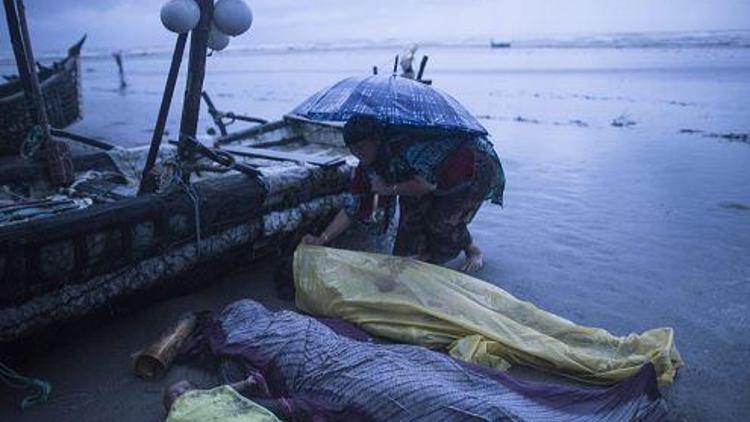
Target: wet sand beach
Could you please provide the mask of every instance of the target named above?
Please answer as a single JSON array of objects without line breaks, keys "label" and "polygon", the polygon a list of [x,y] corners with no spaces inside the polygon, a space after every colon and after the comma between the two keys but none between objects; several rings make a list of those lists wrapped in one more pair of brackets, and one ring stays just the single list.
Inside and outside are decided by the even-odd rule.
[{"label": "wet sand beach", "polygon": [[[584,325],[600,327],[619,335],[665,326],[674,327],[678,348],[685,362],[673,385],[662,390],[676,420],[745,420],[750,414],[750,257],[750,49],[511,49],[500,51],[476,47],[435,47],[419,51],[431,55],[425,76],[467,106],[491,132],[508,178],[505,209],[485,204],[470,228],[486,254],[485,267],[477,276],[547,310]],[[16,370],[52,382],[51,402],[21,413],[6,394],[0,402],[0,420],[119,421],[162,419],[161,388],[185,375],[203,386],[215,382],[210,375],[180,366],[161,382],[143,382],[132,373],[130,354],[147,344],[185,310],[215,309],[244,296],[259,299],[273,308],[293,306],[273,298],[273,261],[263,261],[244,268],[202,290],[120,317],[90,331],[75,333],[53,350],[42,354]],[[394,50],[377,48],[316,51],[247,51],[210,56],[205,86],[219,108],[275,120],[315,91],[346,76],[367,73],[374,64],[382,70],[391,69]],[[84,119],[70,129],[126,146],[148,143],[168,65],[166,54],[124,58],[129,87],[121,93],[112,58],[88,58],[83,61]],[[168,127],[174,134],[180,97],[178,90]],[[533,371],[513,368],[512,372],[538,379],[553,379]],[[200,126],[203,133],[211,124],[204,111]]]}]

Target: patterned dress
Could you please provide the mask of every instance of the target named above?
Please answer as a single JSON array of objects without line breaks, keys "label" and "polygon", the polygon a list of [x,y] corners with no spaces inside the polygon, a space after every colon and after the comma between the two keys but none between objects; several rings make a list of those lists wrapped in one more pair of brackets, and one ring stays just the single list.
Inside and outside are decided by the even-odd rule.
[{"label": "patterned dress", "polygon": [[393,196],[380,197],[377,203],[381,211],[373,210],[373,198],[369,179],[374,175],[379,175],[389,184],[400,183],[419,176],[438,187],[435,191],[422,197],[400,196],[399,201],[400,220],[393,254],[403,256],[429,254],[433,263],[442,263],[453,258],[470,245],[472,240],[467,227],[486,198],[501,206],[505,179],[500,161],[490,141],[484,137],[467,138],[445,137],[438,139],[421,139],[404,142],[389,142],[379,154],[379,159],[371,166],[359,166],[355,171],[350,194],[345,202],[345,210],[350,217],[369,223],[373,230],[381,232],[387,227],[387,223],[394,213],[396,201]]}]

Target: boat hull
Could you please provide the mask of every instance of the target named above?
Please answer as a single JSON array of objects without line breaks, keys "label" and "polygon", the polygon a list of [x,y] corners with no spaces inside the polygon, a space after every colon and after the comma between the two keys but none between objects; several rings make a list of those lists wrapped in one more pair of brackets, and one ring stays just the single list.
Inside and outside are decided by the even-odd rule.
[{"label": "boat hull", "polygon": [[[352,165],[349,161],[332,166],[320,166],[302,162],[273,164],[262,167],[260,178],[251,178],[236,171],[196,181],[192,184],[192,196],[181,190],[124,199],[58,215],[0,227],[0,344],[18,343],[56,327],[113,309],[113,305],[134,297],[157,299],[165,296],[164,292],[213,283],[222,272],[232,268],[219,263],[240,255],[246,261],[265,255],[289,252],[304,234],[329,221],[341,207],[350,182]],[[281,143],[290,135],[308,149],[311,145],[303,131],[276,122],[256,132],[256,148],[268,143],[270,131],[280,133],[269,138]],[[210,277],[196,270],[213,265],[217,267]],[[337,129],[333,128],[332,142]]]}]

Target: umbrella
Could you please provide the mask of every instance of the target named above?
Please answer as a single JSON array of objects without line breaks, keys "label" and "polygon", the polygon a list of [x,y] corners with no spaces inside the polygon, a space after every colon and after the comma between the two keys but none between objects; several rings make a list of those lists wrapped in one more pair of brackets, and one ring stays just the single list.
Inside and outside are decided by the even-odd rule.
[{"label": "umbrella", "polygon": [[449,95],[437,89],[414,80],[397,76],[372,75],[365,77],[349,77],[313,95],[293,110],[291,114],[318,121],[346,121],[356,115],[371,116],[388,125],[438,129],[450,132],[461,132],[478,135],[486,135],[488,131],[459,102]]}]

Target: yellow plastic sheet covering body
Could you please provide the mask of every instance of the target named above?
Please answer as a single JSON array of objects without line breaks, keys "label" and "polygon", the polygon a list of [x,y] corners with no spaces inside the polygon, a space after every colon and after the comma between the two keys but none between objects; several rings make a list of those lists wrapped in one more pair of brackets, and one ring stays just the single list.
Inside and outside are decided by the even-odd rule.
[{"label": "yellow plastic sheet covering body", "polygon": [[194,390],[186,392],[175,401],[165,422],[281,422],[278,418],[265,408],[242,396],[230,386],[225,385],[208,390]]},{"label": "yellow plastic sheet covering body", "polygon": [[313,315],[340,318],[359,325],[372,334],[403,342],[435,348],[446,348],[453,355],[478,364],[503,369],[512,364],[523,364],[593,383],[609,383],[632,376],[646,362],[653,361],[661,384],[671,383],[682,361],[675,347],[673,329],[657,328],[643,333],[617,337],[602,329],[581,326],[518,299],[498,287],[452,270],[406,258],[303,245],[295,252],[294,269],[297,307]]}]

